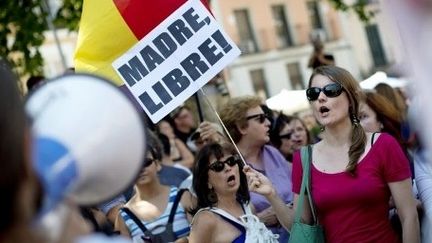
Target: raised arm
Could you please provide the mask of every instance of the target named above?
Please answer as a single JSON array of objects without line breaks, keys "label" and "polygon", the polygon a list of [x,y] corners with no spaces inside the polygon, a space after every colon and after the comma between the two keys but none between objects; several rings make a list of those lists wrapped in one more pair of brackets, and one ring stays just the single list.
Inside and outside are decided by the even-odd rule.
[{"label": "raised arm", "polygon": [[190,169],[193,168],[194,161],[194,157],[192,153],[180,139],[176,138],[175,140],[175,144],[179,152],[182,159],[181,160],[179,163],[180,163],[184,166]]},{"label": "raised arm", "polygon": [[285,228],[289,230],[291,227],[293,220],[294,211],[292,205],[286,205],[280,197],[278,196],[276,191],[269,179],[262,174],[253,169],[246,165],[243,170],[246,175],[248,179],[248,186],[250,191],[255,192],[264,196],[270,203],[278,219],[281,224]]}]

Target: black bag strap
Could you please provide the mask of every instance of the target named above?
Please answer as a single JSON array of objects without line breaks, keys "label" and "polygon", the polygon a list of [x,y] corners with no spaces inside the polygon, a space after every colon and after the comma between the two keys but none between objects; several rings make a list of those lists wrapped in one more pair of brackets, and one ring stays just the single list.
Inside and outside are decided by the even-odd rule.
[{"label": "black bag strap", "polygon": [[123,207],[120,209],[127,214],[138,226],[145,235],[152,235],[152,234],[144,225],[139,219],[129,208]]},{"label": "black bag strap", "polygon": [[377,132],[374,132],[371,137],[371,148],[373,146],[374,142],[375,134],[376,136]]},{"label": "black bag strap", "polygon": [[168,221],[168,225],[169,224],[173,223],[175,214],[179,203],[181,199],[182,195],[187,189],[186,189],[182,188],[184,189],[179,189],[177,193],[176,197],[173,203],[170,213]]},{"label": "black bag strap", "polygon": [[[124,212],[135,222],[145,235],[153,236],[153,235],[144,225],[139,218],[128,208],[124,207],[120,209]],[[187,189],[181,189],[179,190],[178,190],[177,194],[172,206],[169,217],[167,225],[172,224],[174,219],[175,214],[182,195]]]}]

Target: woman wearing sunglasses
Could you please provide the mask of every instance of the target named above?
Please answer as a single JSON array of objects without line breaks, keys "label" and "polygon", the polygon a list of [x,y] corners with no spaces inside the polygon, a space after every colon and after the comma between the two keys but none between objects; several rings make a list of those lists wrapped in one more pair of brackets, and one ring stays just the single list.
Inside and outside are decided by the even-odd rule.
[{"label": "woman wearing sunglasses", "polygon": [[272,145],[278,149],[288,162],[292,162],[292,152],[293,144],[291,140],[292,134],[293,134],[293,130],[290,124],[292,117],[284,114],[280,113],[275,120],[273,124],[272,128],[270,132],[270,141]]},{"label": "woman wearing sunglasses", "polygon": [[[220,116],[232,138],[238,147],[248,165],[266,175],[273,183],[279,196],[288,204],[292,201],[293,195],[291,188],[291,164],[287,163],[283,155],[274,147],[266,144],[270,141],[269,135],[270,129],[270,122],[260,106],[262,102],[259,97],[251,96],[244,96],[231,99],[220,112]],[[256,193],[251,193],[251,202],[255,208],[259,219],[274,233],[279,235],[279,242],[285,242],[288,240],[288,232],[280,224],[270,204],[265,197]]]},{"label": "woman wearing sunglasses", "polygon": [[303,121],[299,118],[295,116],[288,116],[281,113],[276,119],[274,123],[273,127],[270,133],[271,144],[277,148],[285,158],[288,162],[292,162],[292,157],[294,152],[299,150],[301,147],[311,143],[311,137],[309,132],[306,126]]},{"label": "woman wearing sunglasses", "polygon": [[[332,66],[326,66],[315,69],[310,79],[306,95],[311,104],[314,114],[318,121],[324,128],[321,141],[314,145],[312,149],[311,180],[312,199],[316,209],[319,223],[324,227],[326,242],[401,242],[396,233],[392,230],[389,219],[389,198],[393,197],[402,223],[404,243],[413,242],[419,242],[419,226],[415,203],[412,193],[409,163],[397,141],[389,135],[384,133],[376,135],[371,147],[372,134],[364,132],[358,120],[359,106],[361,90],[356,80],[344,69]],[[250,188],[265,194],[277,212],[280,219],[289,229],[292,223],[292,216],[284,211],[284,204],[275,199],[275,194],[263,189],[271,187],[270,183],[259,173],[248,172],[254,186]],[[300,153],[295,153],[293,163],[293,175],[294,209],[296,209],[302,178],[302,166]],[[302,219],[306,222],[312,222],[309,203],[306,197]]]},{"label": "woman wearing sunglasses", "polygon": [[231,242],[240,243],[245,242],[246,230],[238,218],[246,213],[244,206],[248,204],[250,198],[248,188],[246,177],[241,171],[241,162],[232,145],[228,144],[221,145],[216,143],[212,143],[203,147],[197,155],[195,167],[193,171],[193,188],[197,197],[197,207],[192,211],[194,215],[189,241],[194,243],[199,242]]},{"label": "woman wearing sunglasses", "polygon": [[[170,187],[161,184],[158,176],[158,171],[162,169],[160,162],[161,158],[160,149],[156,148],[158,141],[154,140],[149,147],[142,169],[135,183],[135,193],[120,211],[116,221],[115,228],[123,235],[132,238],[133,242],[187,242],[187,237],[190,230],[189,226],[190,216],[187,212],[193,206],[192,195],[187,191],[182,192],[176,187]],[[167,224],[172,216],[172,225]]]}]

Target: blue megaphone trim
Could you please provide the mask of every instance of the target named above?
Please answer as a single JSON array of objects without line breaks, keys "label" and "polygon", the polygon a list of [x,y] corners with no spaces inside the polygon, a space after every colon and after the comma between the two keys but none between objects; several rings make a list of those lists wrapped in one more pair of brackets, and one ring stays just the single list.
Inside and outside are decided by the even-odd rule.
[{"label": "blue megaphone trim", "polygon": [[41,181],[44,191],[44,196],[42,208],[40,213],[43,214],[51,210],[60,203],[70,191],[74,184],[78,176],[78,171],[75,159],[70,152],[67,147],[60,142],[54,139],[45,137],[37,137],[34,142],[33,158],[34,163],[34,167]]}]

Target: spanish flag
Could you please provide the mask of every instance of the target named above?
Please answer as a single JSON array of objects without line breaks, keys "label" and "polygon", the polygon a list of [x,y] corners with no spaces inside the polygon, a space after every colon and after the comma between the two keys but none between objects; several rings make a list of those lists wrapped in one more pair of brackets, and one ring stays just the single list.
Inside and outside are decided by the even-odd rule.
[{"label": "spanish flag", "polygon": [[[75,54],[75,70],[78,72],[84,72],[97,74],[113,81],[117,86],[122,86],[123,82],[112,66],[113,61],[123,54],[144,37],[160,23],[178,8],[188,0],[84,0],[82,16],[81,18],[77,46]],[[206,0],[201,0],[206,7],[209,8]]]}]

